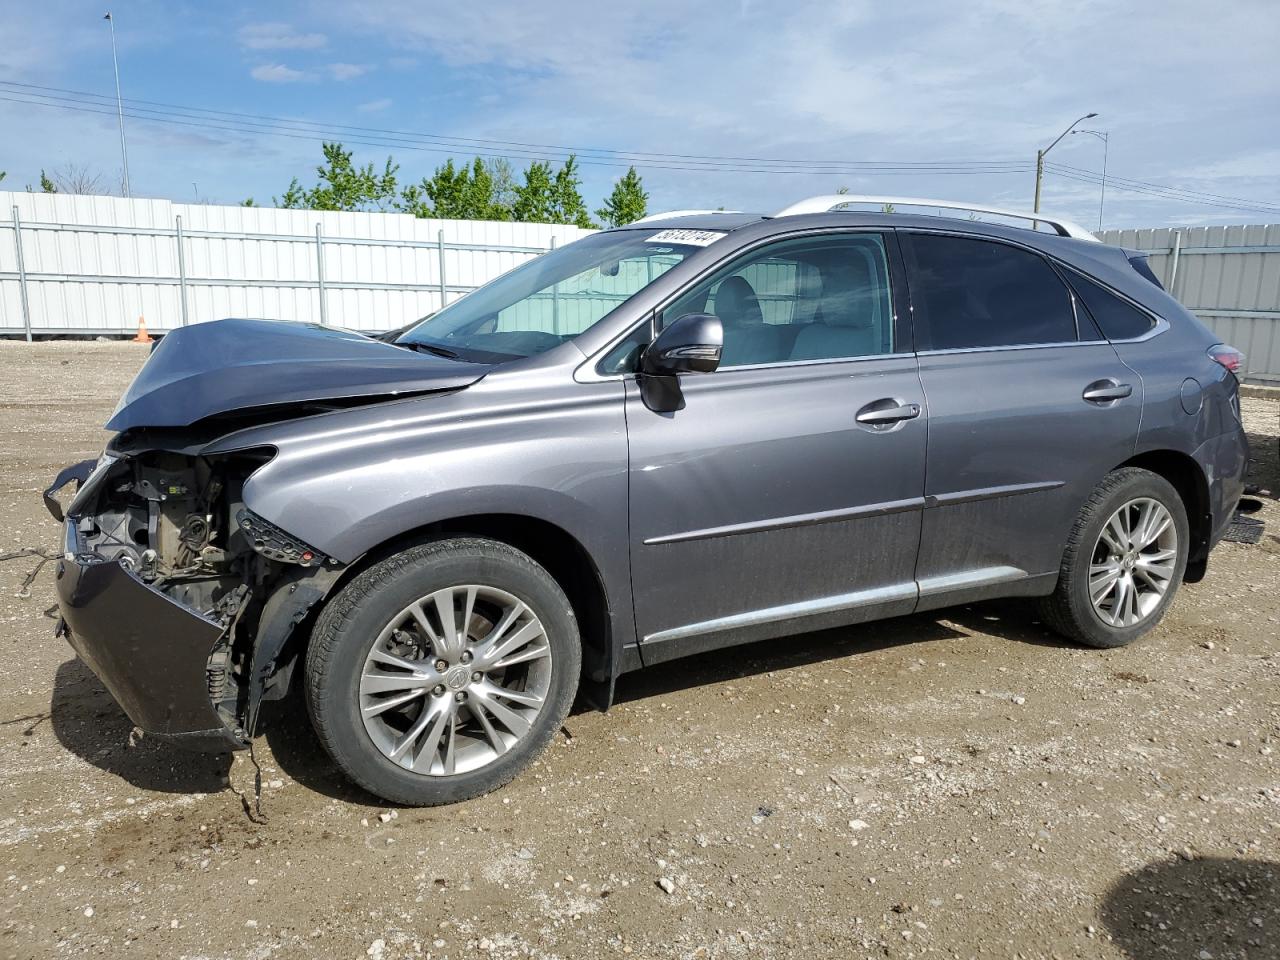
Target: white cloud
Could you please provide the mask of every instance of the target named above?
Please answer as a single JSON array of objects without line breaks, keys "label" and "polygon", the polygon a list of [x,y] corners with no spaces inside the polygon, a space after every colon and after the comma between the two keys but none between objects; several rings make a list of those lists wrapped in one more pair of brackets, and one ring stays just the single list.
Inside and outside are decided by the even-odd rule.
[{"label": "white cloud", "polygon": [[248,49],[259,50],[285,49],[304,50],[319,49],[326,45],[327,39],[323,33],[300,33],[289,24],[277,22],[247,24],[237,32],[240,45]]},{"label": "white cloud", "polygon": [[393,101],[388,97],[379,99],[360,104],[357,109],[361,112],[368,113],[382,112],[388,109],[392,105]]},{"label": "white cloud", "polygon": [[339,62],[328,64],[327,69],[334,80],[343,81],[354,79],[369,73],[370,67],[363,65]]},{"label": "white cloud", "polygon": [[[1158,17],[1105,0],[980,0],[887,5],[865,0],[791,0],[784,16],[772,5],[689,4],[683,0],[652,0],[642,6],[568,1],[553,19],[523,0],[494,0],[440,17],[413,0],[340,8],[363,29],[381,32],[392,48],[422,52],[478,79],[469,97],[482,107],[459,135],[685,154],[891,161],[1014,160],[1019,169],[997,175],[769,175],[718,170],[661,170],[678,159],[637,164],[663,206],[777,207],[791,199],[843,185],[869,192],[938,195],[1030,205],[1035,148],[1047,145],[1071,119],[1091,110],[1101,115],[1089,124],[1112,132],[1109,174],[1172,183],[1184,169],[1217,176],[1252,171],[1258,176],[1217,192],[1274,199],[1275,179],[1263,177],[1267,151],[1277,149],[1278,127],[1257,120],[1274,114],[1280,86],[1273,59],[1280,33],[1273,0],[1248,0],[1216,7],[1211,17],[1198,0],[1167,0]],[[1051,172],[1045,183],[1046,205],[1063,215],[1097,223],[1097,188]],[[1174,217],[1203,209],[1122,191],[1108,184],[1106,217]],[[1102,153],[1092,138],[1076,137],[1057,145],[1050,160],[1097,171]],[[589,188],[605,187],[617,169],[592,165],[581,157]],[[1210,179],[1186,184],[1212,191]],[[1238,155],[1255,157],[1253,162],[1224,162]],[[1243,215],[1223,208],[1226,220]]]},{"label": "white cloud", "polygon": [[276,83],[290,83],[308,79],[308,75],[304,72],[277,63],[259,65],[252,68],[249,73],[253,79],[263,82]]}]

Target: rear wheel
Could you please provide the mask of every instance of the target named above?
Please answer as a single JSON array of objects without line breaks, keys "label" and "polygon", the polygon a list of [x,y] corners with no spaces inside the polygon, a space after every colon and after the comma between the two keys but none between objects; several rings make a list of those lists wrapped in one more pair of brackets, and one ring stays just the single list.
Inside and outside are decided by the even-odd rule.
[{"label": "rear wheel", "polygon": [[307,702],[314,726],[326,750],[346,775],[373,793],[398,803],[425,805],[453,802],[484,793],[509,781],[544,748],[565,719],[576,689],[581,657],[577,625],[567,598],[549,574],[528,556],[504,544],[475,538],[431,542],[388,558],[353,579],[321,613],[306,660]]},{"label": "rear wheel", "polygon": [[1190,532],[1183,502],[1175,489],[1163,477],[1139,468],[1122,468],[1104,478],[1083,508],[1067,541],[1056,591],[1042,602],[1044,621],[1063,635],[1095,647],[1115,647],[1129,644],[1159,623],[1174,596],[1185,571]]}]

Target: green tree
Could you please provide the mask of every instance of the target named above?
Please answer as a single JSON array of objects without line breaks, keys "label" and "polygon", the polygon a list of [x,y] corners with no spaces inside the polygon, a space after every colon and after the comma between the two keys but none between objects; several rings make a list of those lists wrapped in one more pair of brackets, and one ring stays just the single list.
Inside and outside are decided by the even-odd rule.
[{"label": "green tree", "polygon": [[535,161],[524,171],[524,182],[514,187],[516,197],[512,210],[514,220],[520,222],[553,223],[554,202],[552,190],[553,184],[550,163],[543,161]]},{"label": "green tree", "polygon": [[43,169],[41,169],[40,176],[40,183],[41,191],[49,194],[53,194],[58,192],[57,188],[53,181],[48,177]]},{"label": "green tree", "polygon": [[552,184],[552,196],[555,219],[551,222],[570,224],[586,229],[598,227],[591,220],[585,201],[580,192],[581,180],[577,172],[576,156],[571,154],[562,167],[556,174]]},{"label": "green tree", "polygon": [[631,223],[646,216],[648,195],[643,189],[642,182],[633,165],[625,175],[616,182],[610,195],[606,199],[603,207],[596,210],[596,215],[608,226],[619,226]]},{"label": "green tree", "polygon": [[516,199],[515,186],[515,174],[510,160],[504,157],[493,157],[485,160],[485,167],[488,172],[493,184],[493,199],[496,204],[510,210],[514,205]]},{"label": "green tree", "polygon": [[468,165],[456,167],[451,159],[437,169],[431,178],[424,178],[420,184],[405,187],[396,208],[420,217],[433,217],[444,219],[511,220],[511,209],[496,199],[494,180],[490,169],[481,158],[477,157]]},{"label": "green tree", "polygon": [[596,226],[591,220],[580,191],[581,180],[578,175],[576,156],[570,155],[563,166],[553,174],[549,161],[535,161],[525,171],[524,183],[515,186],[516,199],[512,209],[514,220],[521,222],[572,224],[588,229]]},{"label": "green tree", "polygon": [[249,197],[241,202],[240,206],[245,207],[258,207],[253,197]]},{"label": "green tree", "polygon": [[293,179],[282,197],[273,199],[277,206],[285,208],[336,211],[349,211],[384,210],[394,205],[397,194],[397,173],[399,168],[389,156],[381,173],[376,172],[372,162],[360,168],[352,163],[352,151],[344,149],[340,142],[324,142],[322,146],[325,163],[316,168],[319,183],[310,188],[303,188],[297,178]]},{"label": "green tree", "polygon": [[7,172],[5,171],[0,171],[0,181],[3,181],[7,174]]}]

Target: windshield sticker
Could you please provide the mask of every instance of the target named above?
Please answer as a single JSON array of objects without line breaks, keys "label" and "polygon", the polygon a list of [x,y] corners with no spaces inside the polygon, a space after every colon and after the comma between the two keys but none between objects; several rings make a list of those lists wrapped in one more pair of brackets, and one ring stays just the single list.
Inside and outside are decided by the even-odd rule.
[{"label": "windshield sticker", "polygon": [[650,244],[655,243],[700,246],[707,246],[726,235],[724,231],[715,231],[688,229],[667,229],[659,232],[648,238],[645,242]]}]

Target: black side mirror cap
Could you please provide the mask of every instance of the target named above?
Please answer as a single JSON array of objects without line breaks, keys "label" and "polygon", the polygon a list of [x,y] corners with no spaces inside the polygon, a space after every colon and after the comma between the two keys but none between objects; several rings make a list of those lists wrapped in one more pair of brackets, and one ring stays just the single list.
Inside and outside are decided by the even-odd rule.
[{"label": "black side mirror cap", "polygon": [[695,313],[682,316],[664,328],[645,350],[640,359],[640,372],[653,376],[671,376],[683,373],[711,373],[719,366],[723,345],[723,328],[719,318],[711,314]]}]

